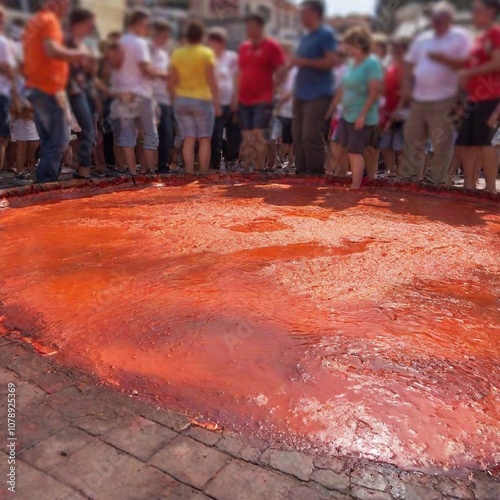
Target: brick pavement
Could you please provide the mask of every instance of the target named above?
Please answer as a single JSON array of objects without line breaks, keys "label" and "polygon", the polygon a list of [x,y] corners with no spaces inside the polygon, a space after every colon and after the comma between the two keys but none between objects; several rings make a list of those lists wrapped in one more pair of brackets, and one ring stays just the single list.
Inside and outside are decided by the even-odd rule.
[{"label": "brick pavement", "polygon": [[500,482],[484,472],[470,471],[461,478],[445,474],[430,475],[404,471],[393,466],[362,460],[314,456],[291,450],[286,450],[227,431],[215,432],[193,425],[187,416],[171,410],[162,410],[97,383],[86,375],[58,365],[49,357],[41,357],[27,345],[13,338],[0,337],[0,396],[2,402],[0,468],[0,499],[13,497],[6,482],[8,463],[6,409],[8,383],[16,385],[16,494],[19,499],[75,500],[86,498],[108,500],[176,499],[265,500],[269,499],[312,500],[326,499],[391,500],[395,499],[414,500],[461,499],[500,500]]}]

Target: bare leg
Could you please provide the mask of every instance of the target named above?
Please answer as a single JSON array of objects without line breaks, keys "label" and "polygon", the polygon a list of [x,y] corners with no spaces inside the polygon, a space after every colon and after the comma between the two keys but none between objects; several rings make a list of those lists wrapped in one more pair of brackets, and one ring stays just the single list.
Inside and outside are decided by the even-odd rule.
[{"label": "bare leg", "polygon": [[293,165],[295,161],[295,151],[294,146],[295,145],[291,144],[287,146],[289,147],[288,151],[288,165],[290,169]]},{"label": "bare leg", "polygon": [[156,154],[156,150],[142,149],[142,161],[141,161],[143,169],[143,172],[149,173],[153,173],[155,169],[157,155]]},{"label": "bare leg", "polygon": [[8,139],[6,138],[0,138],[0,164],[1,170],[4,166],[5,160],[8,141]]},{"label": "bare leg", "polygon": [[487,146],[485,147],[480,147],[479,149],[482,166],[484,173],[486,181],[486,191],[492,193],[496,193],[496,182],[499,170],[498,165],[498,160],[497,155],[493,146]]},{"label": "bare leg", "polygon": [[327,164],[327,174],[332,175],[339,175],[342,151],[342,147],[338,143],[330,142],[329,160]]},{"label": "bare leg", "polygon": [[287,155],[289,155],[291,150],[291,145],[287,144],[281,144],[278,154],[279,160],[281,164],[284,164],[286,160]]},{"label": "bare leg", "polygon": [[363,155],[357,154],[349,153],[349,158],[352,174],[352,182],[351,189],[357,190],[361,188],[365,166],[365,161]]},{"label": "bare leg", "polygon": [[364,153],[364,159],[368,175],[369,178],[373,179],[377,179],[378,165],[380,150],[371,146],[366,146]]},{"label": "bare leg", "polygon": [[195,152],[196,138],[192,137],[185,137],[183,145],[183,157],[184,165],[186,173],[194,173]]},{"label": "bare leg", "polygon": [[117,167],[120,172],[124,172],[126,163],[125,160],[125,156],[123,148],[115,144],[113,147],[115,160],[116,164]]},{"label": "bare leg", "polygon": [[94,146],[93,151],[94,156],[96,165],[96,171],[100,173],[104,173],[106,168],[106,164],[103,145],[103,135],[101,131],[98,131],[97,144]]},{"label": "bare leg", "polygon": [[18,174],[22,173],[27,171],[27,163],[28,141],[16,141],[17,148],[16,157],[16,169]]},{"label": "bare leg", "polygon": [[453,178],[456,174],[461,165],[461,162],[459,154],[455,151],[448,171],[449,179],[448,184],[453,184]]},{"label": "bare leg", "polygon": [[385,173],[386,175],[390,175],[396,173],[396,154],[394,150],[392,149],[383,149],[381,150],[384,162],[385,168]]},{"label": "bare leg", "polygon": [[204,173],[208,172],[210,167],[211,153],[211,138],[210,137],[206,138],[199,138],[199,149],[198,153],[200,165],[200,172]]},{"label": "bare leg", "polygon": [[39,146],[39,141],[29,141],[28,143],[27,158],[27,167],[29,171],[34,171],[36,168],[36,159],[35,154]]},{"label": "bare leg", "polygon": [[242,161],[245,162],[247,169],[251,162],[255,159],[255,140],[254,136],[253,131],[246,130],[242,132],[243,137],[243,141],[240,150],[240,156]]},{"label": "bare leg", "polygon": [[276,161],[277,153],[277,141],[271,139],[267,145],[267,167],[270,171],[274,166]]},{"label": "bare leg", "polygon": [[476,189],[477,180],[476,177],[476,168],[479,156],[479,151],[477,147],[472,147],[458,146],[456,149],[456,154],[461,162],[464,170],[464,188],[469,190]]},{"label": "bare leg", "polygon": [[[17,151],[16,142],[9,141],[6,148],[5,161],[7,165],[7,168],[14,168],[15,165],[17,169],[16,161],[16,157]],[[2,169],[1,165],[0,167],[0,171]]]},{"label": "bare leg", "polygon": [[256,157],[255,161],[256,165],[255,168],[257,172],[263,170],[265,161],[267,141],[266,141],[263,130],[253,130]]},{"label": "bare leg", "polygon": [[123,147],[122,150],[123,152],[124,162],[127,166],[130,174],[133,175],[137,175],[136,165],[136,159],[135,148],[131,147]]}]

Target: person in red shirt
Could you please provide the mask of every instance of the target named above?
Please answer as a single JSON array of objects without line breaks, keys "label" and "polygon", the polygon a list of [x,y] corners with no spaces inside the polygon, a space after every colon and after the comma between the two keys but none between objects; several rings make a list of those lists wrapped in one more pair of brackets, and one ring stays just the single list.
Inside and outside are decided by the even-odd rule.
[{"label": "person in red shirt", "polygon": [[265,34],[265,19],[256,13],[247,17],[246,26],[248,40],[241,45],[239,51],[239,66],[237,104],[239,111],[239,120],[243,135],[242,155],[245,162],[249,162],[251,158],[255,158],[255,168],[258,172],[264,168],[267,141],[265,131],[269,129],[273,110],[274,88],[278,86],[285,73],[285,54],[279,43]]},{"label": "person in red shirt", "polygon": [[386,71],[384,86],[385,92],[384,101],[384,105],[381,111],[381,124],[383,131],[380,144],[385,166],[385,174],[392,177],[398,175],[398,165],[399,157],[404,148],[403,130],[405,109],[406,104],[402,96],[405,60],[403,60],[411,42],[411,40],[401,37],[392,41],[392,60]]},{"label": "person in red shirt", "polygon": [[492,143],[497,126],[495,118],[497,107],[500,102],[500,26],[495,22],[500,12],[500,0],[475,0],[472,5],[472,14],[474,26],[480,33],[475,40],[469,56],[465,61],[451,61],[439,53],[431,55],[435,60],[451,66],[460,71],[462,85],[467,93],[467,103],[465,107],[463,120],[456,143],[456,154],[464,167],[465,189],[475,189],[478,176],[477,165],[481,165],[486,179],[486,191],[495,193],[498,170],[498,158]]}]

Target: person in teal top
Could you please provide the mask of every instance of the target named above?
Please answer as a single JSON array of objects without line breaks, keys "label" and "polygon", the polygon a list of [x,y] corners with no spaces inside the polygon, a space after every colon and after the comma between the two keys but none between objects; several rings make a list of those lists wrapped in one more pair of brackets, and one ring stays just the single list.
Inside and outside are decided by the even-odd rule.
[{"label": "person in teal top", "polygon": [[360,189],[365,168],[365,163],[363,155],[367,141],[374,127],[379,124],[379,99],[381,94],[383,75],[382,65],[376,56],[370,55],[372,40],[370,32],[363,27],[355,27],[348,31],[343,39],[343,50],[351,60],[350,65],[345,74],[338,91],[332,102],[328,112],[329,117],[340,103],[342,107],[342,116],[333,139],[332,152],[335,166],[339,164],[342,148],[347,148],[352,175],[352,184],[351,189]]},{"label": "person in teal top", "polygon": [[343,118],[348,122],[355,123],[360,116],[364,116],[364,125],[369,126],[376,126],[379,122],[379,99],[377,98],[370,107],[368,111],[364,110],[366,104],[370,96],[370,82],[381,82],[383,77],[383,71],[379,60],[375,55],[370,55],[360,62],[353,61],[347,70],[341,84],[343,88],[342,106],[343,110]]}]

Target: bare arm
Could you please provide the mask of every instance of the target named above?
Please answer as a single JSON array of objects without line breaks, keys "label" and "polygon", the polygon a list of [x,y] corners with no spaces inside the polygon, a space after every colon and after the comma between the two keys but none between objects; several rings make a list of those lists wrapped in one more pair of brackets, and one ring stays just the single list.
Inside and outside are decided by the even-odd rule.
[{"label": "bare arm", "polygon": [[365,125],[366,116],[369,111],[376,102],[380,97],[381,89],[381,82],[378,80],[370,80],[368,83],[368,90],[369,88],[368,96],[365,102],[360,114],[357,119],[354,127],[358,130],[362,129]]},{"label": "bare arm", "polygon": [[165,72],[157,70],[151,63],[147,62],[144,62],[140,63],[140,68],[144,76],[154,79],[158,78],[160,79],[167,80],[168,76],[168,72]]},{"label": "bare arm", "polygon": [[207,64],[206,73],[207,82],[211,91],[217,116],[221,115],[219,91],[216,79],[215,72],[215,68],[213,63]]},{"label": "bare arm", "polygon": [[433,52],[428,53],[428,57],[432,60],[447,66],[454,70],[459,70],[464,68],[467,66],[468,60],[467,58],[454,58],[449,56],[442,53]]},{"label": "bare arm", "polygon": [[479,76],[484,74],[495,73],[500,72],[500,50],[495,50],[492,55],[492,57],[490,61],[478,66],[468,69],[464,71],[464,75],[467,77]]},{"label": "bare arm", "polygon": [[276,69],[274,75],[274,82],[275,94],[277,89],[281,88],[281,86],[285,80],[287,76],[289,68],[288,69],[287,65],[283,64]]},{"label": "bare arm", "polygon": [[414,65],[410,63],[405,63],[404,67],[402,83],[401,97],[400,102],[398,107],[400,106],[402,107],[406,101],[410,100],[412,96],[413,80],[414,69]]},{"label": "bare arm", "polygon": [[86,54],[80,49],[70,49],[65,47],[61,44],[52,39],[44,39],[43,44],[44,51],[48,58],[63,60],[70,62],[80,62]]},{"label": "bare arm", "polygon": [[325,116],[325,119],[330,119],[338,106],[341,103],[343,95],[343,90],[341,86],[339,86],[332,100]]}]

